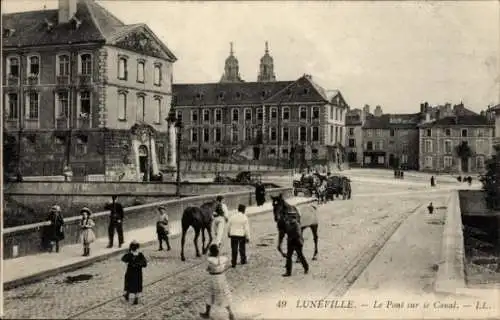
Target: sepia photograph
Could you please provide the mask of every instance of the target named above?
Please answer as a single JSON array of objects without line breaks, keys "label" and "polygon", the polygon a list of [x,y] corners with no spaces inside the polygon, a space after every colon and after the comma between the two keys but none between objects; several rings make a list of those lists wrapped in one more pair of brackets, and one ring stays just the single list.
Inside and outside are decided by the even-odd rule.
[{"label": "sepia photograph", "polygon": [[381,319],[500,319],[500,0],[427,1],[319,1],[1,0],[2,152],[0,311],[1,319],[145,319],[150,320]]}]

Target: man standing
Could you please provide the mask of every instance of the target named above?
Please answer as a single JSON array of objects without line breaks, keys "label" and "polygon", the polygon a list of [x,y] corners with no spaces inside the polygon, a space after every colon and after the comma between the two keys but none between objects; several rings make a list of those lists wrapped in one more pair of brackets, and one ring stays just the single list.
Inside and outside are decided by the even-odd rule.
[{"label": "man standing", "polygon": [[112,202],[108,203],[105,208],[106,210],[110,210],[110,219],[108,229],[109,244],[108,244],[107,248],[112,248],[113,246],[114,235],[115,229],[118,235],[119,248],[124,243],[123,230],[123,225],[124,211],[122,205],[118,202],[116,202],[117,196],[113,194],[112,198]]},{"label": "man standing", "polygon": [[255,192],[256,202],[258,206],[262,206],[265,202],[265,195],[266,193],[265,188],[262,182],[260,180],[258,183],[257,181]]},{"label": "man standing", "polygon": [[286,277],[291,276],[292,270],[292,258],[294,251],[297,252],[297,255],[304,268],[304,273],[307,274],[309,270],[309,266],[307,261],[303,254],[303,241],[302,234],[299,221],[294,218],[290,218],[285,221],[286,227],[287,243],[286,266],[286,273],[281,276]]},{"label": "man standing", "polygon": [[231,240],[232,263],[232,267],[235,268],[236,266],[238,252],[239,250],[241,264],[243,265],[247,263],[246,250],[246,243],[248,243],[250,238],[250,228],[248,219],[246,215],[245,216],[246,206],[241,204],[238,207],[238,214],[233,215],[229,220],[228,225],[228,235]]},{"label": "man standing", "polygon": [[228,220],[228,209],[226,205],[222,196],[217,196],[216,201],[217,202],[214,214],[213,228],[213,232],[215,239],[215,244],[220,248],[222,241],[222,236],[224,232],[225,225]]}]

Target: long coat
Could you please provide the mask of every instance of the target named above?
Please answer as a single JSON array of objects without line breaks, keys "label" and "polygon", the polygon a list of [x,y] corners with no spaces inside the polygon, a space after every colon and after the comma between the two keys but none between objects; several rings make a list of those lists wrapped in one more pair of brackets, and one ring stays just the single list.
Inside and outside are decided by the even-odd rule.
[{"label": "long coat", "polygon": [[64,231],[64,220],[60,214],[57,214],[53,212],[50,212],[47,219],[51,224],[45,228],[46,232],[45,236],[47,241],[60,241],[64,239],[65,238]]},{"label": "long coat", "polygon": [[144,255],[140,252],[136,255],[130,252],[128,252],[122,257],[122,261],[128,264],[127,269],[125,274],[124,285],[124,291],[131,293],[138,293],[142,292],[143,288],[143,276],[142,269],[147,266],[147,261]]},{"label": "long coat", "polygon": [[263,184],[258,184],[255,189],[255,194],[257,205],[263,205],[265,202],[265,195],[266,193],[265,188]]}]

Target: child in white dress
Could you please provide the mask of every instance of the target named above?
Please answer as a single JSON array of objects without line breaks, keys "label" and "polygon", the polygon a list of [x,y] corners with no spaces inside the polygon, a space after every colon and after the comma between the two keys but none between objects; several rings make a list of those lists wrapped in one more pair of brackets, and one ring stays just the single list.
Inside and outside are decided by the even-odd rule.
[{"label": "child in white dress", "polygon": [[95,225],[94,221],[90,217],[92,212],[87,207],[83,207],[80,212],[82,216],[82,219],[80,223],[81,232],[80,239],[83,245],[83,256],[90,256],[90,244],[95,241],[96,237],[92,229]]}]

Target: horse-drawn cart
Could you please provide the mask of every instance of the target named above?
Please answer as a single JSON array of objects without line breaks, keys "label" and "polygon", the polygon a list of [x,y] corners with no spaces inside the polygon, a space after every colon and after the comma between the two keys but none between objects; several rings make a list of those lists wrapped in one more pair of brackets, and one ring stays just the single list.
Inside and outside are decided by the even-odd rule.
[{"label": "horse-drawn cart", "polygon": [[326,196],[326,200],[334,200],[335,197],[342,195],[344,200],[351,198],[351,181],[345,176],[338,175],[334,175],[327,178]]},{"label": "horse-drawn cart", "polygon": [[312,196],[316,193],[316,189],[317,187],[313,176],[304,176],[299,180],[294,180],[293,183],[294,192],[294,196],[296,196],[300,193],[302,193],[306,196]]}]

